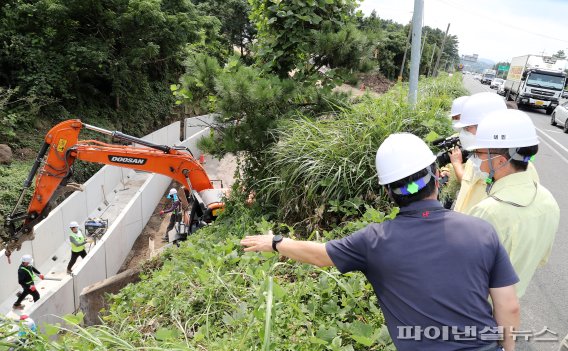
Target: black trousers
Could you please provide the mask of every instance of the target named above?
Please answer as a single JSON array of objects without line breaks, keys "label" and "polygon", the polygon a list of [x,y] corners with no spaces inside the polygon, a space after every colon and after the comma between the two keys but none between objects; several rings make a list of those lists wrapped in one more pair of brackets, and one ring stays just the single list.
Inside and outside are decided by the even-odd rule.
[{"label": "black trousers", "polygon": [[167,239],[169,231],[173,229],[176,223],[180,221],[181,219],[181,214],[172,214],[170,218],[170,221],[165,233],[164,235]]},{"label": "black trousers", "polygon": [[35,291],[31,291],[30,287],[24,287],[23,285],[23,291],[18,298],[14,305],[20,305],[23,300],[29,295],[32,295],[34,302],[35,302],[40,299],[40,295],[38,291],[36,289]]},{"label": "black trousers", "polygon": [[84,258],[86,255],[87,254],[85,250],[83,250],[79,252],[72,252],[70,261],[69,262],[67,268],[68,271],[70,271],[75,263],[78,257]]}]

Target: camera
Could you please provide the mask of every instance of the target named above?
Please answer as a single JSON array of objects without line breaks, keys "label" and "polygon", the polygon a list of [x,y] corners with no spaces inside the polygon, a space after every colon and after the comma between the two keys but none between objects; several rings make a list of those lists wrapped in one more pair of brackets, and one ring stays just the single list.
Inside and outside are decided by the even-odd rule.
[{"label": "camera", "polygon": [[459,137],[454,137],[440,138],[433,141],[433,145],[437,147],[442,150],[436,155],[436,161],[438,165],[443,166],[451,163],[450,158],[449,152],[456,146],[460,148],[462,155],[462,163],[465,163],[470,153],[469,151],[463,149],[460,142]]}]

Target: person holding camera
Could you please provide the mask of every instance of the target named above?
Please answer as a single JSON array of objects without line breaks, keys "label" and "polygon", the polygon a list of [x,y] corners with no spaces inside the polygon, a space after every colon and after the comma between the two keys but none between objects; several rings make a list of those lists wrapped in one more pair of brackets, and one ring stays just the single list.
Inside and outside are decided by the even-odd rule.
[{"label": "person holding camera", "polygon": [[482,175],[485,180],[487,197],[472,208],[468,214],[485,220],[493,225],[520,279],[516,287],[518,298],[522,297],[537,268],[544,265],[548,260],[559,224],[560,214],[559,206],[553,196],[544,186],[540,185],[528,171],[530,160],[538,151],[539,142],[534,125],[526,113],[516,110],[504,110],[491,113],[478,125],[475,140],[472,145],[474,170]]},{"label": "person holding camera", "polygon": [[[379,182],[400,210],[395,219],[372,224],[344,238],[329,241],[325,243],[295,240],[272,234],[249,236],[240,241],[246,251],[269,252],[274,251],[293,260],[323,267],[334,266],[342,273],[361,271],[373,287],[381,306],[389,332],[397,349],[401,351],[416,350],[461,350],[492,351],[503,350],[496,342],[500,336],[506,351],[513,351],[515,342],[511,335],[511,328],[518,328],[520,309],[514,286],[518,278],[493,228],[486,221],[445,209],[437,199],[439,184],[436,157],[424,142],[412,133],[391,134],[380,146],[376,155],[376,165]],[[488,301],[489,294],[493,301],[493,308]],[[432,337],[429,331],[437,335]]]},{"label": "person holding camera", "polygon": [[[488,114],[494,111],[507,111],[507,106],[501,97],[491,92],[485,92],[476,94],[470,96],[464,103],[460,119],[454,126],[460,129],[460,142],[463,149],[470,150],[475,138],[478,124],[485,119]],[[459,151],[455,156],[450,158],[451,162],[455,169],[463,168],[463,175],[461,178],[461,186],[457,197],[454,204],[454,210],[463,213],[467,213],[474,206],[487,197],[485,180],[479,170],[474,168],[471,156],[463,165],[463,160]],[[539,177],[532,163],[528,163],[528,171],[535,181],[539,183]],[[499,118],[498,114],[495,118]]]}]

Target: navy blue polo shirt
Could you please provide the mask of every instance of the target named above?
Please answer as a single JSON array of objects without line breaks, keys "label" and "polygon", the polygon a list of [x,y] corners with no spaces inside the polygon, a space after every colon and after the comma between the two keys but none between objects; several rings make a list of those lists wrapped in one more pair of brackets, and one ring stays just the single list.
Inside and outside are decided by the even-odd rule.
[{"label": "navy blue polo shirt", "polygon": [[492,314],[492,307],[488,301],[489,289],[510,286],[519,280],[493,227],[483,220],[445,209],[437,200],[422,200],[402,208],[398,216],[393,220],[377,224],[372,224],[343,239],[330,241],[326,245],[326,251],[340,272],[361,271],[371,283],[379,300],[391,337],[399,351],[420,351],[467,350],[490,345],[503,336],[503,331],[498,329]]}]

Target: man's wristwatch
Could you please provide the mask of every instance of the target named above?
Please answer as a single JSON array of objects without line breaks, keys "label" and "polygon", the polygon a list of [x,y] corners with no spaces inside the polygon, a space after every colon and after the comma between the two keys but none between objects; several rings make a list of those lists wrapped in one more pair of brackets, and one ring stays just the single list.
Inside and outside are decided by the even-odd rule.
[{"label": "man's wristwatch", "polygon": [[277,245],[285,238],[281,235],[274,235],[272,239],[272,247],[273,251],[274,251],[278,252]]}]

